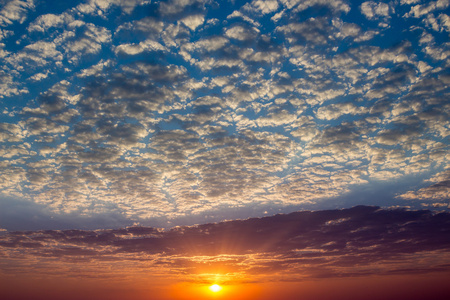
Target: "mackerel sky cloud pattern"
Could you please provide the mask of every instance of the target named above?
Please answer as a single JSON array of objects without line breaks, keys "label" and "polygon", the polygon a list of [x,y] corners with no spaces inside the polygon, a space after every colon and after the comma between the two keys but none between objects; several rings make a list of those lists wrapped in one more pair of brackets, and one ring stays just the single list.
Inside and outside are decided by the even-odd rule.
[{"label": "mackerel sky cloud pattern", "polygon": [[450,30],[449,1],[295,1],[154,1],[140,0],[118,1],[93,0],[76,2],[11,0],[0,2],[0,99],[3,108],[0,115],[0,188],[1,198],[0,227],[6,230],[63,229],[126,226],[137,223],[147,226],[167,227],[306,209],[344,208],[359,204],[449,210],[449,86]]}]

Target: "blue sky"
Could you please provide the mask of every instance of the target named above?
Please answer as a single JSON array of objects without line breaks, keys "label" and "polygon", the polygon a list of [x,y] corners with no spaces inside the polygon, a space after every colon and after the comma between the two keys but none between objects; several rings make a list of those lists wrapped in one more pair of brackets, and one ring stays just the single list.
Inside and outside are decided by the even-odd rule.
[{"label": "blue sky", "polygon": [[345,208],[360,204],[417,209],[448,210],[450,171],[448,167],[450,31],[449,1],[295,1],[195,1],[97,0],[76,2],[0,0],[0,100],[3,106],[0,116],[0,228],[4,231],[28,229],[109,228],[135,224],[164,227],[261,216],[306,209]]}]

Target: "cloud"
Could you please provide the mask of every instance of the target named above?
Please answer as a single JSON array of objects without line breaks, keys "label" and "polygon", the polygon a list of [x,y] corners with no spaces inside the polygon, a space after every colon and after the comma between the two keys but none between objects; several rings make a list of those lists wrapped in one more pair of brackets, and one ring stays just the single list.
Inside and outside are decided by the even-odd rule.
[{"label": "cloud", "polygon": [[447,8],[450,4],[449,1],[445,0],[440,0],[442,1],[431,1],[426,4],[421,5],[423,4],[416,5],[411,7],[411,9],[409,13],[405,14],[406,17],[410,17],[419,18],[437,10],[443,10]]},{"label": "cloud", "polygon": [[1,8],[0,13],[0,25],[5,26],[11,25],[14,21],[19,21],[19,23],[23,23],[27,17],[27,13],[35,7],[34,0],[24,0],[26,1],[18,0],[9,1]]},{"label": "cloud", "polygon": [[116,34],[120,34],[128,37],[130,33],[138,34],[142,34],[148,37],[154,37],[159,36],[160,32],[163,30],[164,24],[163,22],[154,18],[150,17],[146,17],[141,19],[119,25],[116,31]]},{"label": "cloud", "polygon": [[291,23],[288,25],[278,27],[277,30],[286,34],[294,41],[298,42],[303,40],[315,44],[325,44],[328,39],[328,26],[329,26],[324,18],[311,18],[301,23]]},{"label": "cloud", "polygon": [[73,63],[77,63],[82,57],[91,54],[95,54],[99,53],[103,44],[108,44],[111,40],[111,34],[108,29],[91,24],[85,24],[85,25],[77,29],[79,31],[77,35],[73,34],[70,34],[63,38],[64,43],[62,47],[63,47],[65,51],[68,58],[69,62]]},{"label": "cloud", "polygon": [[161,2],[159,5],[159,10],[162,15],[176,15],[181,13],[186,10],[201,10],[201,8],[205,2],[204,0],[170,0],[166,2]]},{"label": "cloud", "polygon": [[[228,19],[238,18],[255,27],[256,28],[261,26],[261,24],[242,12],[237,10],[234,10],[232,14],[228,15],[227,18]],[[247,12],[254,10],[253,8],[249,8],[248,4],[243,7]]]},{"label": "cloud", "polygon": [[111,6],[119,6],[127,14],[131,14],[137,6],[141,6],[152,2],[148,0],[114,0],[110,1],[104,0],[90,0],[86,2],[88,3],[84,3],[77,5],[76,10],[84,14],[89,14],[102,16],[103,14],[107,13]]},{"label": "cloud", "polygon": [[265,116],[259,117],[256,121],[259,127],[260,126],[264,127],[265,126],[278,126],[288,124],[293,122],[297,119],[297,115],[295,114],[291,114],[289,111],[285,110],[280,110],[280,111],[269,113]]},{"label": "cloud", "polygon": [[[401,6],[385,3],[365,2],[361,5],[343,1],[250,1],[245,5],[235,1],[226,8],[202,1],[96,1],[72,5],[60,13],[49,11],[38,2],[34,19],[25,18],[29,9],[23,10],[22,31],[2,30],[0,90],[5,106],[1,116],[0,137],[3,141],[1,187],[5,195],[25,198],[41,204],[54,214],[98,215],[110,211],[120,213],[131,222],[161,222],[187,220],[192,223],[224,217],[222,210],[264,211],[268,207],[320,208],[351,195],[380,182],[398,186],[388,199],[369,199],[370,204],[379,202],[420,207],[426,200],[407,201],[391,196],[409,191],[416,193],[426,186],[402,183],[411,175],[418,182],[441,172],[448,165],[448,92],[449,80],[447,62],[450,52],[443,38],[448,28],[444,2],[417,4],[428,11],[419,18],[399,18],[387,27],[378,26],[396,13],[408,12],[414,1],[403,1]],[[397,36],[403,29],[410,34]]]},{"label": "cloud", "polygon": [[27,126],[30,135],[40,135],[44,133],[53,134],[61,134],[67,131],[68,131],[69,127],[68,126],[60,125],[47,119],[41,118],[32,117],[27,120]]},{"label": "cloud", "polygon": [[26,65],[26,61],[30,60],[33,62],[29,66],[35,67],[35,65],[42,66],[46,65],[49,59],[56,60],[62,60],[62,54],[56,49],[56,45],[54,43],[46,42],[39,42],[26,46],[23,50],[23,52],[15,56],[15,59],[21,61]]},{"label": "cloud", "polygon": [[354,104],[349,102],[345,103],[341,103],[333,104],[327,106],[323,106],[318,109],[316,115],[319,119],[324,119],[329,120],[336,119],[346,114],[351,114],[353,115],[365,113],[367,112],[367,109],[363,107],[358,107]]},{"label": "cloud", "polygon": [[114,51],[118,54],[136,55],[141,53],[145,51],[153,52],[154,51],[167,51],[167,48],[156,42],[152,40],[148,40],[141,42],[138,44],[122,44],[116,47]]},{"label": "cloud", "polygon": [[[77,271],[80,276],[94,270],[103,275],[102,266],[113,265],[119,261],[130,271],[145,265],[147,269],[182,278],[188,274],[209,273],[218,265],[227,268],[230,278],[242,272],[258,281],[278,273],[277,281],[306,279],[354,277],[371,275],[404,274],[415,272],[426,274],[448,270],[448,250],[450,246],[445,237],[450,218],[447,213],[432,213],[428,211],[386,210],[375,207],[359,206],[350,209],[307,212],[296,212],[291,214],[186,227],[177,227],[167,231],[146,227],[130,227],[122,229],[96,230],[48,230],[29,232],[12,232],[0,236],[0,246],[6,255],[17,254],[12,260],[18,263],[13,272],[36,272],[36,276],[43,272],[58,273],[58,268],[38,268],[20,263],[39,258],[47,262],[57,259],[62,268],[75,264],[81,264],[87,267]],[[438,253],[441,258],[438,264],[431,262]],[[154,261],[152,265],[145,264],[150,259]]]},{"label": "cloud", "polygon": [[[81,58],[82,60],[99,53],[103,45],[111,42],[111,33],[105,28],[99,27],[91,23],[86,23],[76,19],[70,13],[64,13],[60,15],[44,15],[44,17],[37,19],[27,27],[30,32],[45,32],[52,27],[56,27],[47,38],[35,42],[30,43],[14,54],[6,58],[7,62],[20,72],[27,72],[38,69],[47,68],[47,75],[50,70],[62,70],[67,61],[71,64],[79,63]],[[42,75],[46,72],[38,72],[31,77],[33,79],[43,79]],[[65,67],[66,72],[71,69]]]},{"label": "cloud", "polygon": [[21,127],[19,125],[7,123],[0,123],[0,140],[3,142],[17,142],[21,141],[24,136],[23,135],[23,131]]},{"label": "cloud", "polygon": [[348,151],[356,148],[361,145],[360,142],[360,132],[363,128],[359,128],[354,124],[348,123],[344,123],[337,126],[330,126],[323,129],[320,135],[316,137],[316,138],[310,146],[311,148],[316,150],[320,153],[329,151],[332,153],[339,153],[343,151]]},{"label": "cloud", "polygon": [[28,92],[28,89],[25,87],[20,87],[19,82],[15,81],[12,75],[7,73],[2,70],[0,72],[0,98],[9,97],[13,95],[17,95]]},{"label": "cloud", "polygon": [[376,139],[378,143],[388,145],[396,145],[400,143],[406,143],[410,139],[418,137],[421,133],[421,129],[416,126],[398,126],[398,128],[393,129],[381,130],[378,135]]},{"label": "cloud", "polygon": [[370,20],[372,20],[384,17],[389,17],[393,10],[388,4],[381,2],[382,3],[377,3],[372,1],[368,1],[363,3],[362,3],[360,7],[361,12],[364,16]]},{"label": "cloud", "polygon": [[312,120],[315,120],[311,117],[302,116],[297,120],[301,121],[296,124],[295,129],[290,132],[293,136],[298,137],[303,141],[309,141],[313,139],[317,134],[319,132],[318,127],[318,125]]},{"label": "cloud", "polygon": [[416,191],[409,191],[397,197],[408,200],[417,200],[434,201],[439,200],[445,203],[450,197],[450,171],[448,169],[444,171],[437,174],[431,178],[425,181],[433,183],[432,185],[422,188]]},{"label": "cloud", "polygon": [[401,0],[401,4],[403,5],[408,4],[414,4],[420,2],[420,0]]},{"label": "cloud", "polygon": [[129,145],[138,146],[140,140],[148,135],[147,131],[142,126],[130,124],[117,124],[112,121],[108,120],[97,124],[97,132],[102,135],[105,136],[108,141],[113,144]]},{"label": "cloud", "polygon": [[130,14],[134,11],[136,7],[141,6],[143,6],[151,3],[151,0],[128,0],[122,1],[124,0],[117,0],[113,2],[116,5],[120,6],[125,13]]},{"label": "cloud", "polygon": [[83,78],[90,76],[98,76],[107,68],[113,66],[113,61],[111,60],[100,60],[98,63],[88,68],[83,69],[79,74],[77,74],[78,77]]},{"label": "cloud", "polygon": [[195,29],[204,23],[204,16],[202,15],[191,15],[184,18],[181,21],[181,22],[192,30],[194,31]]},{"label": "cloud", "polygon": [[213,52],[219,50],[223,49],[229,42],[230,41],[226,38],[221,36],[214,36],[212,37],[203,39],[196,41],[198,42],[183,45],[183,50],[186,50],[192,53],[192,52],[197,51],[203,53]]},{"label": "cloud", "polygon": [[[334,26],[339,29],[339,32],[335,35],[338,37],[343,39],[347,37],[356,37],[360,36],[361,30],[361,28],[356,24],[348,23],[344,23],[342,20],[338,19],[333,19],[332,22],[333,26]],[[359,37],[360,40],[363,37]]]},{"label": "cloud", "polygon": [[325,0],[309,0],[305,1],[297,0],[281,0],[280,2],[284,5],[289,9],[292,9],[294,12],[303,11],[311,7],[318,6],[324,6],[329,8],[334,12],[344,12],[346,13],[350,11],[350,6],[345,2],[347,1],[340,1],[342,0],[330,2]]},{"label": "cloud", "polygon": [[258,34],[258,30],[254,28],[252,28],[245,26],[237,25],[230,28],[225,31],[225,35],[230,38],[239,40],[240,41],[246,41],[250,40],[255,39],[257,34]]},{"label": "cloud", "polygon": [[258,12],[262,14],[267,14],[272,13],[278,10],[278,1],[274,0],[265,1],[259,0],[255,0],[250,3],[251,4],[246,6],[248,10],[254,11]]},{"label": "cloud", "polygon": [[118,53],[130,55],[134,55],[142,53],[145,49],[145,48],[141,46],[141,42],[140,44],[123,44],[116,47],[116,53]]},{"label": "cloud", "polygon": [[27,28],[29,32],[33,32],[37,31],[40,32],[44,32],[48,30],[53,27],[59,27],[65,24],[69,24],[74,21],[74,17],[66,13],[64,14],[59,15],[51,14],[47,14],[40,16],[30,24]]}]

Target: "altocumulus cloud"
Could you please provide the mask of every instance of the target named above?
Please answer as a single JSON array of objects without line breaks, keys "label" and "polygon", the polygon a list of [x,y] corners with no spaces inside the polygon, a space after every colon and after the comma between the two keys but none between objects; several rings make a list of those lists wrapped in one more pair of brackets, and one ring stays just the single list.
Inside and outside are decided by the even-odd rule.
[{"label": "altocumulus cloud", "polygon": [[[252,215],[304,208],[320,209],[340,206],[334,199],[372,186],[395,185],[384,204],[416,208],[448,209],[449,63],[449,1],[356,2],[352,1],[251,1],[230,3],[191,0],[187,1],[108,1],[94,0],[47,5],[34,1],[11,0],[0,2],[0,95],[3,107],[0,117],[0,190],[2,199],[20,199],[58,219],[68,215],[84,218],[99,216],[119,216],[123,226],[136,221],[146,225],[190,217],[193,223],[202,223],[210,217],[219,217],[221,210],[253,210]],[[10,223],[1,223],[2,229],[18,229]],[[380,205],[378,199],[366,204]]]}]

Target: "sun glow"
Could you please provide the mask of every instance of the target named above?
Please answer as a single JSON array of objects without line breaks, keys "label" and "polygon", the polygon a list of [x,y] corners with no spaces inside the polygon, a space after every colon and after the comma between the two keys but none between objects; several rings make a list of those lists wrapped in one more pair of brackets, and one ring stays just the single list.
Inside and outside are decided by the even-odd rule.
[{"label": "sun glow", "polygon": [[217,284],[214,284],[210,286],[209,289],[213,292],[215,293],[221,291],[222,289],[222,287],[221,286]]}]

